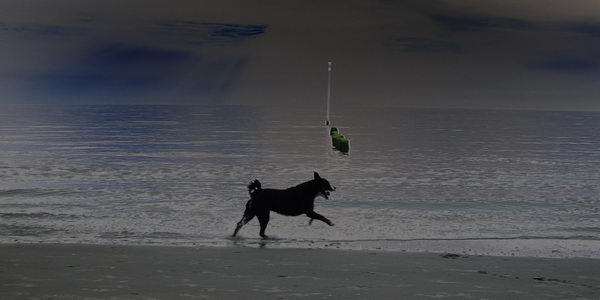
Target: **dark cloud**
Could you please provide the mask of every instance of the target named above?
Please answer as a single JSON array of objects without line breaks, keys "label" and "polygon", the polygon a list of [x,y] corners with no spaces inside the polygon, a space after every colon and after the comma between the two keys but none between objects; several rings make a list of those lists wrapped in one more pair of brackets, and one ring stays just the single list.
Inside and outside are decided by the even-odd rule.
[{"label": "dark cloud", "polygon": [[597,37],[600,37],[600,22],[580,21],[575,22],[571,21],[573,22],[562,23],[562,28],[569,31],[585,34]]},{"label": "dark cloud", "polygon": [[14,24],[0,23],[0,32],[7,32],[21,34],[47,35],[63,35],[71,33],[72,29],[68,29],[62,26],[43,24]]},{"label": "dark cloud", "polygon": [[572,72],[570,73],[585,72],[596,71],[599,69],[599,65],[596,61],[588,59],[567,57],[563,57],[559,58],[555,58],[547,59],[543,60],[533,61],[528,64],[529,67],[534,69],[559,72]]},{"label": "dark cloud", "polygon": [[[230,46],[241,47],[246,40],[264,34],[267,29],[264,25],[180,21],[160,24],[157,29],[157,23],[144,21],[135,23],[125,30],[101,20],[89,19],[87,27],[76,23],[68,27],[44,25],[35,25],[19,26],[0,23],[0,32],[10,33],[13,39],[40,40],[42,36],[54,37],[59,36],[64,37],[53,45],[78,45],[63,49],[73,50],[73,57],[65,56],[61,58],[60,63],[52,64],[45,70],[23,77],[19,93],[31,101],[42,102],[52,98],[59,102],[100,102],[107,103],[124,101],[135,102],[141,99],[150,102],[166,95],[179,95],[176,99],[168,101],[220,101],[233,90],[248,62],[247,55],[242,51],[231,51],[224,53],[218,49],[204,46]],[[131,34],[131,41],[126,40],[127,34]]]},{"label": "dark cloud", "polygon": [[388,43],[392,47],[399,50],[409,52],[447,52],[458,53],[463,51],[463,47],[457,43],[449,41],[439,39],[435,39],[419,37],[403,37],[401,38],[397,38]]},{"label": "dark cloud", "polygon": [[[96,48],[82,59],[60,69],[38,75],[31,79],[27,86],[27,90],[36,90],[45,96],[52,95],[55,99],[60,98],[67,102],[101,101],[107,103],[124,100],[134,102],[139,98],[149,100],[154,95],[160,95],[167,89],[178,89],[173,93],[182,97],[193,95],[198,99],[211,99],[211,101],[218,101],[231,92],[247,63],[247,59],[240,57],[227,57],[221,58],[201,57],[191,51],[163,48],[145,45],[112,44]],[[185,101],[176,97],[171,102]]]},{"label": "dark cloud", "polygon": [[115,44],[101,47],[93,52],[85,61],[84,65],[96,70],[101,69],[125,68],[138,69],[152,69],[168,67],[170,65],[179,63],[190,59],[194,55],[187,51],[159,48],[147,46],[136,46],[121,44]]},{"label": "dark cloud", "polygon": [[209,97],[213,99],[218,99],[229,94],[235,87],[243,70],[245,69],[248,62],[248,59],[242,57],[240,58],[235,58],[217,59],[205,61],[198,65],[200,71],[194,82],[187,87],[191,91],[197,92],[198,94]]},{"label": "dark cloud", "polygon": [[528,21],[515,18],[478,14],[434,14],[430,16],[434,21],[441,25],[448,30],[453,31],[480,31],[490,29],[523,29],[531,27],[533,25]]},{"label": "dark cloud", "polygon": [[99,94],[104,95],[109,92],[120,94],[133,94],[159,88],[169,81],[177,71],[180,66],[195,59],[191,52],[136,45],[114,44],[97,48],[80,61],[65,66],[61,69],[52,71],[35,76],[29,84],[39,90],[68,95],[88,95],[93,96]]},{"label": "dark cloud", "polygon": [[266,25],[240,24],[213,23],[207,22],[177,21],[159,24],[159,27],[161,32],[175,38],[184,43],[196,45],[224,45],[243,41],[249,38],[264,34],[267,27]]},{"label": "dark cloud", "polygon": [[[477,106],[504,107],[508,91],[517,99],[528,98],[532,107],[546,103],[546,96],[529,97],[552,86],[565,94],[572,93],[594,95],[598,89],[594,79],[600,72],[600,58],[595,57],[600,47],[600,6],[587,0],[575,0],[548,5],[546,0],[516,1],[491,0],[487,1],[410,0],[350,1],[287,1],[283,4],[270,1],[179,1],[175,4],[162,1],[149,1],[142,10],[136,1],[37,1],[7,0],[0,12],[0,102],[27,102],[34,96],[41,100],[50,95],[70,95],[87,103],[171,103],[176,99],[188,99],[178,103],[194,103],[224,99],[230,103],[285,104],[301,100],[303,105],[320,104],[326,79],[323,66],[329,60],[335,61],[334,94],[348,104],[361,103],[365,99],[381,105],[432,106]],[[485,100],[468,102],[464,96]]]}]

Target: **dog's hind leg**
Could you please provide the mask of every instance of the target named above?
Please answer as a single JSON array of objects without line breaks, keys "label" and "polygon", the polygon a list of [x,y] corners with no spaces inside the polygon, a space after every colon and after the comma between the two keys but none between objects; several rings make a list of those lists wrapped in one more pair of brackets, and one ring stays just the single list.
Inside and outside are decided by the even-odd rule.
[{"label": "dog's hind leg", "polygon": [[268,224],[270,217],[269,218],[269,213],[268,211],[265,213],[261,213],[257,215],[260,225],[260,235],[263,239],[267,239],[269,237],[265,235],[265,231]]},{"label": "dog's hind leg", "polygon": [[253,214],[244,214],[244,215],[241,220],[237,223],[235,230],[232,236],[235,237],[240,229],[244,225],[254,218],[256,216]]},{"label": "dog's hind leg", "polygon": [[306,215],[311,219],[309,222],[309,226],[312,222],[312,219],[316,219],[322,221],[327,224],[331,226],[335,226],[334,225],[330,220],[323,216],[313,211],[311,211],[306,213]]},{"label": "dog's hind leg", "polygon": [[255,217],[255,215],[250,206],[251,202],[251,200],[247,202],[246,209],[245,208],[244,214],[242,218],[237,224],[234,232],[232,236],[235,237],[240,229],[241,229],[241,227],[247,223]]}]

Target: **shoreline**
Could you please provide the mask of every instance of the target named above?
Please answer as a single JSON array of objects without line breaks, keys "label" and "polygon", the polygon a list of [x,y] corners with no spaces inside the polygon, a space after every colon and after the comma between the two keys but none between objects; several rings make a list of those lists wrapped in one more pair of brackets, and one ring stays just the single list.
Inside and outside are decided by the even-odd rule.
[{"label": "shoreline", "polygon": [[118,246],[182,247],[200,247],[217,248],[238,247],[284,249],[327,249],[361,251],[374,251],[407,253],[431,253],[435,254],[450,253],[473,256],[516,257],[547,258],[579,258],[600,259],[600,240],[593,240],[562,238],[475,238],[453,239],[440,239],[350,240],[327,240],[293,239],[273,237],[266,240],[258,238],[240,236],[232,238],[228,236],[219,239],[192,241],[177,240],[167,241],[139,240],[134,239],[92,240],[69,239],[63,240],[50,240],[28,239],[16,236],[12,238],[0,240],[0,245],[24,244],[37,245],[51,245],[56,244],[79,245]]},{"label": "shoreline", "polygon": [[89,298],[146,299],[248,298],[287,299],[301,298],[312,299],[343,299],[458,298],[521,299],[569,298],[598,299],[600,294],[600,260],[591,258],[557,258],[442,255],[434,253],[391,252],[385,251],[294,248],[218,247],[136,246],[65,244],[17,244],[0,244],[0,298],[48,298],[71,299]]}]

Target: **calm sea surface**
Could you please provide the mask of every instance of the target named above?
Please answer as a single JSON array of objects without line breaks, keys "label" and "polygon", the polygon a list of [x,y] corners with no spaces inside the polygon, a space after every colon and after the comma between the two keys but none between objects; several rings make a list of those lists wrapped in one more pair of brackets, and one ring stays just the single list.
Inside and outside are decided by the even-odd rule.
[{"label": "calm sea surface", "polygon": [[[362,108],[336,112],[332,120],[351,141],[350,155],[344,155],[332,150],[321,108],[265,108],[233,106],[22,106],[0,106],[0,243],[35,242],[228,246],[303,247],[421,251],[451,251],[475,254],[600,257],[600,114],[588,112],[376,109]],[[229,238],[248,198],[246,184],[257,177],[265,187],[285,188],[311,179],[313,171],[317,171],[339,189],[327,200],[317,197],[315,209],[335,222],[334,228],[316,221],[309,227],[307,217],[285,217],[273,214],[267,232],[273,238],[262,242],[258,237],[258,222],[254,220],[242,229],[239,238]]]}]

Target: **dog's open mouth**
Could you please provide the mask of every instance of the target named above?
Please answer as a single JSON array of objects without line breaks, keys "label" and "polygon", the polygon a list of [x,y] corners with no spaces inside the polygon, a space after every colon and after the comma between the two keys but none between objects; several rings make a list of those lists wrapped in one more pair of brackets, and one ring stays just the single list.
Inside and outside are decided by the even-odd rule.
[{"label": "dog's open mouth", "polygon": [[323,198],[328,199],[329,199],[330,192],[326,191],[321,191],[320,194]]}]

